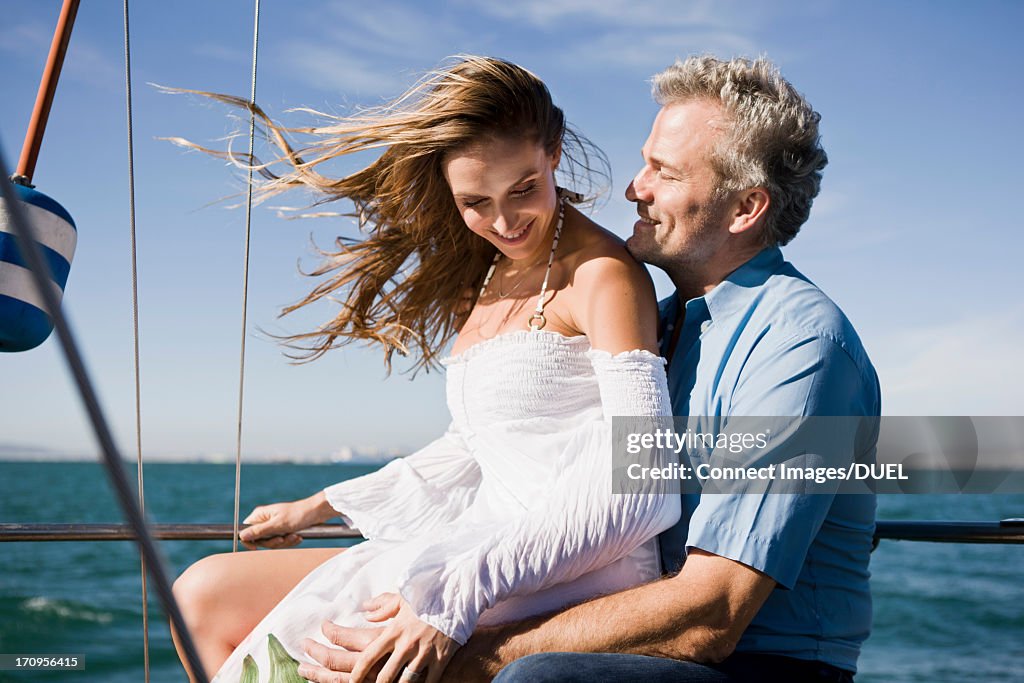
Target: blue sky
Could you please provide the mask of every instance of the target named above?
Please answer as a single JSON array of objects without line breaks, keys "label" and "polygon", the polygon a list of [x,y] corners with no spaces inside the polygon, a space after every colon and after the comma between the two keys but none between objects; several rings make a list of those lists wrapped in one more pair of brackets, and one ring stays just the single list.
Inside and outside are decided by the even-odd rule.
[{"label": "blue sky", "polygon": [[[649,96],[649,77],[677,57],[700,52],[771,57],[822,114],[823,141],[831,159],[811,219],[785,254],[845,309],[860,333],[882,379],[885,414],[1024,415],[1023,306],[1019,276],[1024,237],[1012,203],[1021,191],[1022,48],[1016,33],[1024,23],[1024,5],[1013,2],[677,2],[670,0],[562,0],[423,2],[382,0],[367,8],[344,2],[262,3],[258,100],[274,116],[298,105],[339,112],[393,95],[449,54],[476,53],[509,58],[542,75],[572,122],[608,153],[614,171],[610,199],[595,218],[624,237],[630,229],[634,208],[622,198],[656,109]],[[209,203],[243,189],[238,175],[222,163],[157,140],[166,135],[210,143],[238,127],[225,109],[197,99],[161,94],[147,82],[249,96],[252,4],[189,2],[135,4],[132,18],[144,449],[155,456],[234,453],[244,212]],[[305,366],[292,366],[265,333],[305,330],[329,314],[327,309],[278,321],[277,312],[311,287],[295,265],[313,265],[310,238],[323,245],[352,229],[344,220],[282,221],[272,208],[257,208],[253,222],[244,449],[252,457],[327,454],[343,446],[408,450],[439,434],[447,423],[442,373],[385,378],[379,352],[352,347]],[[77,220],[79,242],[64,301],[123,450],[132,452],[134,437],[130,280],[121,10],[119,3],[82,3],[34,180],[38,189],[60,201]],[[94,444],[54,339],[34,351],[0,355],[0,454],[34,449],[53,454],[91,454]],[[1,26],[0,143],[8,167],[16,161],[59,7],[57,0],[4,4]],[[655,274],[661,296],[671,292],[667,279]],[[297,195],[269,203],[303,205]]]}]

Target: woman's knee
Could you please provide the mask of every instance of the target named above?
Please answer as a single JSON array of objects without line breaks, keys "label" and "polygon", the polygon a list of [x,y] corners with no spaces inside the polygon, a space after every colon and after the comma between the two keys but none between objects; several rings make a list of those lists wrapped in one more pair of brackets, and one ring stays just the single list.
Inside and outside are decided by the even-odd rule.
[{"label": "woman's knee", "polygon": [[227,575],[225,571],[227,562],[224,558],[230,554],[219,554],[205,557],[191,565],[173,584],[173,594],[184,616],[189,622],[196,623],[202,614],[216,608],[218,597],[223,596]]}]

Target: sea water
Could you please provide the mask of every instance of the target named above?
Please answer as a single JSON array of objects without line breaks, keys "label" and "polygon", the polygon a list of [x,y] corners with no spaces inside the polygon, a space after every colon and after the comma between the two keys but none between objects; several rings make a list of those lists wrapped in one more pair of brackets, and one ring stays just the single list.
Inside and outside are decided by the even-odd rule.
[{"label": "sea water", "polygon": [[[873,632],[862,653],[858,682],[1020,681],[1024,675],[1024,546],[948,544],[884,541],[874,553],[871,566],[875,613]],[[134,544],[127,542],[0,543],[0,653],[84,654],[85,671],[15,673],[0,670],[0,681],[49,681],[131,683],[144,681],[140,562]],[[0,462],[0,522],[37,523],[118,523],[123,520],[101,467],[96,463]],[[151,464],[144,469],[147,512],[154,523],[230,523],[233,515],[234,466],[207,464]],[[242,518],[257,504],[300,498],[334,482],[366,474],[371,466],[274,464],[243,466],[241,489]],[[1024,496],[944,495],[880,496],[878,519],[983,520],[1024,516]],[[150,677],[155,683],[186,680],[174,652],[166,622],[150,582]],[[230,541],[177,541],[160,543],[170,574],[176,575],[205,554],[231,551]],[[322,541],[306,545],[331,545]]]}]

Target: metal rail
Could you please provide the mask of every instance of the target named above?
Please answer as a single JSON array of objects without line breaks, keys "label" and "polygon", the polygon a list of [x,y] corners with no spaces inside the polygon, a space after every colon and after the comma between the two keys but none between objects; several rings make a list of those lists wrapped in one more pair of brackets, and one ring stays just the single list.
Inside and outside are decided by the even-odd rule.
[{"label": "metal rail", "polygon": [[[878,521],[876,527],[875,542],[882,540],[899,540],[956,543],[983,543],[1024,544],[1024,519],[1007,519],[992,522],[934,521],[911,520],[905,521]],[[31,541],[119,541],[136,539],[132,527],[124,524],[29,524],[1,523],[0,528],[0,542]],[[155,524],[150,526],[153,537],[162,540],[229,540],[233,538],[233,524]],[[362,539],[360,530],[339,524],[323,524],[302,531],[298,534],[306,539]]]},{"label": "metal rail", "polygon": [[[129,524],[24,524],[2,523],[0,527],[0,542],[31,541],[116,541],[133,540],[137,537]],[[152,537],[162,540],[232,540],[234,528],[232,524],[153,524],[149,526]],[[362,534],[358,530],[339,524],[316,525],[298,533],[305,539],[360,539]]]},{"label": "metal rail", "polygon": [[942,522],[913,520],[903,521],[879,521],[876,525],[875,542],[882,540],[901,540],[952,543],[983,543],[1024,544],[1024,519],[1006,519],[994,522],[972,522],[954,521]]}]

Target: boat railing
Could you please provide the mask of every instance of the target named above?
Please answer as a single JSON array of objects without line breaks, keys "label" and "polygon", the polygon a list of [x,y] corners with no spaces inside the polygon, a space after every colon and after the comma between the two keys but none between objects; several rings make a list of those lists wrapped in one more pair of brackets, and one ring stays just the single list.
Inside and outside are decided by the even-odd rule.
[{"label": "boat railing", "polygon": [[[880,520],[875,524],[874,543],[875,547],[883,540],[936,542],[941,543],[1024,544],[1024,518],[1011,518],[995,521]],[[127,524],[38,524],[0,523],[0,542],[67,541],[129,541],[138,539],[132,526]],[[148,527],[152,537],[159,540],[232,540],[234,531],[233,524],[153,524]],[[330,540],[359,540],[363,538],[359,530],[342,524],[322,524],[297,532],[303,539]]]}]

